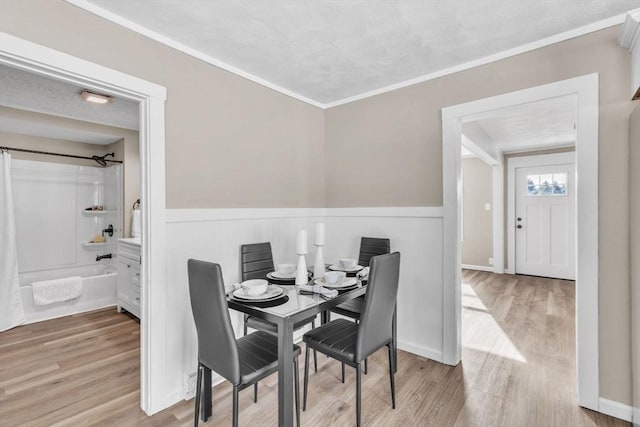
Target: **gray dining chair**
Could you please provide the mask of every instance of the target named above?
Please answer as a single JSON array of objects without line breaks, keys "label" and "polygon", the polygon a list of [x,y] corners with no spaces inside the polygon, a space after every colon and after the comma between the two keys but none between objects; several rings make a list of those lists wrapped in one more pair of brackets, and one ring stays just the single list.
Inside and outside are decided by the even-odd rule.
[{"label": "gray dining chair", "polygon": [[[274,271],[274,265],[270,241],[269,242],[257,243],[241,245],[241,276],[243,281],[253,279],[266,279],[268,273]],[[277,325],[257,317],[244,314],[243,330],[245,336],[249,328],[269,333],[276,336],[278,332]],[[301,321],[294,325],[294,330],[300,329],[310,323],[312,328],[315,328],[315,316]],[[254,384],[254,402],[258,402],[258,383]],[[317,353],[314,351],[314,371],[317,372]]]},{"label": "gray dining chair", "polygon": [[[359,324],[343,319],[339,319],[332,321],[304,334],[303,340],[306,345],[305,350],[307,357],[310,349],[316,350],[356,369],[356,406],[357,426],[361,426],[361,363],[368,357],[384,346],[388,347],[389,373],[391,392],[392,408],[395,409],[395,382],[394,378],[395,354],[393,350],[393,337],[392,326],[397,296],[400,259],[400,252],[375,256],[371,258],[368,288],[365,296]],[[303,411],[306,410],[308,383],[308,361],[305,361]]]},{"label": "gray dining chair", "polygon": [[[358,265],[365,267],[369,267],[371,258],[378,255],[390,253],[390,239],[384,238],[361,237],[358,261]],[[335,307],[331,311],[346,317],[353,319],[357,323],[360,319],[364,297],[360,297],[348,301]],[[345,368],[343,363],[342,370],[342,381],[344,384],[345,378]],[[368,371],[368,363],[365,359],[364,368],[365,375]],[[394,320],[394,348],[396,344],[395,323]]]},{"label": "gray dining chair", "polygon": [[[202,385],[203,375],[210,375],[213,370],[233,385],[233,426],[238,427],[238,397],[239,391],[278,371],[278,347],[277,338],[268,333],[260,331],[236,339],[231,323],[220,264],[188,259],[188,276],[190,300],[197,333],[198,349],[198,362],[194,426],[198,426],[200,406],[202,395]],[[293,361],[296,416],[297,425],[300,426],[298,359],[302,349],[294,344],[294,357]]]}]

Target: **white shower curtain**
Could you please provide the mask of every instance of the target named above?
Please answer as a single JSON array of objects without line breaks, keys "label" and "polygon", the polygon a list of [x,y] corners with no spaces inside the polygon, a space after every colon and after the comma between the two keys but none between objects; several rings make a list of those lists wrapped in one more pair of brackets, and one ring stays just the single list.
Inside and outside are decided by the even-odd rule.
[{"label": "white shower curtain", "polygon": [[11,156],[4,150],[1,154],[0,169],[0,331],[4,331],[23,323],[25,320],[20,291],[18,273],[16,233],[11,178]]}]

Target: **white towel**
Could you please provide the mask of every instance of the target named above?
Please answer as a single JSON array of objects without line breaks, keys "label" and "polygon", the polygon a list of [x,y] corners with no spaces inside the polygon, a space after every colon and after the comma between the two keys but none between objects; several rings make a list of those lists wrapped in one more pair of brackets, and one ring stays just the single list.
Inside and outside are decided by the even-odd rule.
[{"label": "white towel", "polygon": [[71,300],[80,296],[82,292],[83,282],[83,278],[78,276],[52,280],[33,282],[32,284],[33,296],[35,305],[45,305],[57,302],[62,302]]},{"label": "white towel", "polygon": [[357,276],[358,279],[367,279],[369,274],[369,267],[364,267],[363,269],[358,272],[356,276]]},{"label": "white towel", "polygon": [[321,295],[327,298],[333,298],[337,296],[339,292],[334,289],[327,289],[320,285],[297,285],[298,289],[304,292],[309,293],[316,293]]},{"label": "white towel", "polygon": [[131,237],[136,238],[142,237],[141,236],[141,211],[136,209],[132,211],[131,218]]}]

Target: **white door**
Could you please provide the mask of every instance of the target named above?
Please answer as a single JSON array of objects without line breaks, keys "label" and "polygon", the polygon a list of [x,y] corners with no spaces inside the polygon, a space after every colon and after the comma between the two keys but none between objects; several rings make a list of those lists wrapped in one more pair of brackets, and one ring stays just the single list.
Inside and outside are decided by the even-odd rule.
[{"label": "white door", "polygon": [[515,214],[515,240],[516,257],[515,268],[516,274],[524,274],[564,279],[575,280],[575,164],[561,164],[546,166],[524,167],[516,169]]}]

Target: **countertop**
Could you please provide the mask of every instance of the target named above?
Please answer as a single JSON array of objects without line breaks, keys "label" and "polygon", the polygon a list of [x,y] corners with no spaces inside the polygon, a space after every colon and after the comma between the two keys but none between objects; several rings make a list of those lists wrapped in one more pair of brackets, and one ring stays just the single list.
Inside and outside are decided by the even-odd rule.
[{"label": "countertop", "polygon": [[139,238],[119,238],[118,241],[119,242],[125,243],[138,246],[141,246],[141,239]]}]

